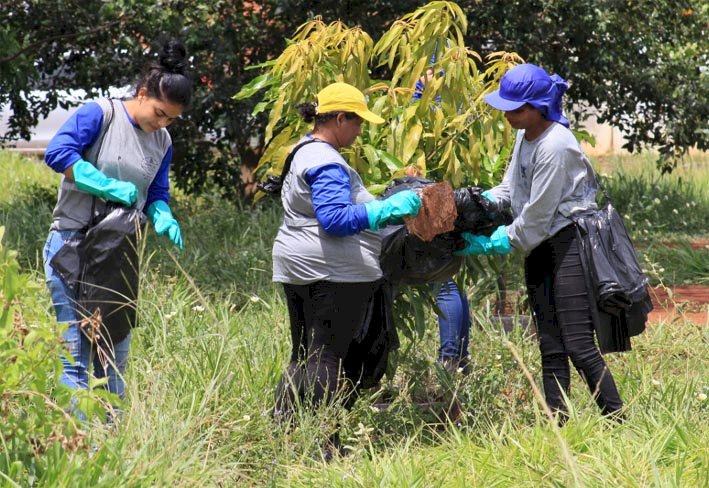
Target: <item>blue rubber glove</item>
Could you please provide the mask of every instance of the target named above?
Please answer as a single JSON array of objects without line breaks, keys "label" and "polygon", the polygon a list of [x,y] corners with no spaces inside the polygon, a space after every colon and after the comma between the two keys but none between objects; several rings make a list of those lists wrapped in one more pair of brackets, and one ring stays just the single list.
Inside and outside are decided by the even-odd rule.
[{"label": "blue rubber glove", "polygon": [[405,216],[413,216],[417,214],[421,205],[421,198],[412,190],[403,190],[392,195],[386,199],[382,200],[373,200],[364,204],[367,212],[367,216],[370,229],[376,231],[388,224],[399,224],[403,222],[402,218]]},{"label": "blue rubber glove", "polygon": [[166,233],[173,243],[182,250],[183,248],[183,242],[179,225],[166,202],[162,200],[157,200],[150,205],[147,211],[148,216],[152,222],[155,230],[158,235],[163,235]]},{"label": "blue rubber glove", "polygon": [[492,254],[492,248],[489,237],[482,235],[478,235],[467,232],[463,232],[461,235],[465,242],[466,243],[464,248],[453,253],[454,255],[463,256],[467,255]]},{"label": "blue rubber glove", "polygon": [[493,233],[490,237],[463,232],[461,235],[467,245],[461,250],[454,252],[454,255],[474,255],[483,254],[487,255],[498,254],[507,254],[511,252],[511,246],[506,231],[506,226],[501,224]]},{"label": "blue rubber glove", "polygon": [[497,201],[495,197],[490,193],[490,190],[487,190],[482,192],[482,196],[486,198],[490,201],[494,203],[497,203]]},{"label": "blue rubber glove", "polygon": [[117,202],[129,207],[136,202],[138,195],[137,187],[133,183],[110,178],[105,175],[92,164],[82,159],[72,165],[73,177],[78,189],[90,194],[110,201]]},{"label": "blue rubber glove", "polygon": [[501,225],[492,234],[489,239],[492,252],[496,254],[507,254],[511,252],[511,247],[509,239],[506,232],[506,225]]}]

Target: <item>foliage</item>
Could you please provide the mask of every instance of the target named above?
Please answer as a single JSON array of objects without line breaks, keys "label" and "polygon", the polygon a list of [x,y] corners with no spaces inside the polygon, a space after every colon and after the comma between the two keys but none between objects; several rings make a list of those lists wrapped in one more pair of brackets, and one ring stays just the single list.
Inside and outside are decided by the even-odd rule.
[{"label": "foliage", "polygon": [[612,163],[619,169],[610,174],[602,176],[601,180],[611,197],[613,204],[625,216],[626,224],[636,239],[643,239],[652,236],[663,235],[670,239],[679,234],[700,234],[706,231],[709,218],[709,195],[706,190],[709,180],[709,160],[697,161],[695,167],[687,166],[679,169],[673,174],[662,177],[649,160],[634,158],[635,162],[628,158],[618,158]]},{"label": "foliage", "polygon": [[3,447],[3,454],[0,458],[0,474],[6,480],[23,481],[31,485],[47,476],[66,454],[87,448],[87,434],[82,424],[69,414],[77,407],[91,418],[105,414],[105,409],[94,392],[78,392],[75,396],[65,387],[55,388],[62,369],[60,358],[63,348],[56,325],[49,320],[39,325],[27,321],[29,315],[38,318],[31,298],[44,291],[29,275],[21,272],[17,259],[17,252],[6,248],[2,243],[5,227],[0,226],[0,327],[0,364],[4,365],[0,379],[0,410],[3,420],[0,426],[0,443]]},{"label": "foliage", "polygon": [[[253,97],[259,89],[268,88],[255,112],[270,111],[265,136],[267,146],[256,169],[269,168],[279,174],[285,156],[306,129],[298,114],[297,104],[315,100],[318,91],[334,81],[345,81],[369,93],[369,104],[373,112],[385,118],[386,124],[365,126],[362,137],[344,154],[374,193],[380,190],[394,177],[403,175],[408,166],[414,166],[417,173],[438,180],[448,180],[455,186],[475,183],[487,186],[498,180],[506,162],[511,140],[511,132],[500,112],[489,109],[482,100],[482,95],[494,89],[505,70],[520,60],[515,54],[495,53],[488,57],[486,70],[480,71],[480,56],[463,44],[468,21],[456,3],[439,1],[431,3],[397,20],[375,45],[362,28],[348,28],[339,21],[328,25],[318,18],[300,27],[289,45],[278,58],[266,65],[267,71],[247,85],[235,97],[239,99]],[[435,74],[426,84],[420,100],[412,102],[413,86],[431,68]],[[371,80],[369,65],[387,67],[391,78]]]},{"label": "foliage", "polygon": [[515,49],[526,59],[558,73],[570,81],[571,87],[566,96],[569,108],[574,103],[577,109],[576,117],[581,120],[590,113],[583,108],[590,107],[599,115],[599,120],[621,128],[628,141],[625,147],[632,152],[650,146],[660,151],[659,165],[664,172],[671,171],[690,147],[709,150],[709,106],[706,102],[709,96],[709,7],[706,3],[677,0],[604,1],[582,0],[571,2],[462,2],[475,26],[469,39],[473,46],[489,46],[493,49]]},{"label": "foliage", "polygon": [[[54,107],[75,105],[82,95],[67,90],[84,89],[90,99],[110,88],[131,85],[145,59],[155,57],[162,37],[175,36],[183,38],[192,57],[196,92],[193,107],[171,129],[175,143],[174,172],[178,186],[195,193],[215,184],[222,194],[237,198],[242,190],[240,163],[253,167],[261,154],[265,119],[251,117],[253,102],[232,100],[232,95],[251,78],[248,68],[272,59],[284,50],[285,36],[318,14],[328,23],[337,19],[349,26],[360,25],[375,41],[403,14],[421,5],[411,0],[321,0],[305,3],[293,0],[269,0],[261,2],[197,1],[167,0],[162,2],[78,0],[7,0],[0,3],[0,106],[9,104],[13,112],[3,142],[30,137],[30,129]],[[471,26],[465,33],[464,43],[483,55],[502,50],[516,50],[525,58],[567,78],[573,83],[567,100],[580,106],[589,105],[600,113],[601,119],[621,127],[629,138],[629,149],[638,150],[648,144],[659,146],[666,169],[693,144],[706,150],[709,136],[707,106],[707,22],[709,6],[692,6],[681,0],[618,2],[613,0],[566,2],[522,2],[462,0],[460,6]],[[375,78],[390,76],[387,66],[370,66]]]}]

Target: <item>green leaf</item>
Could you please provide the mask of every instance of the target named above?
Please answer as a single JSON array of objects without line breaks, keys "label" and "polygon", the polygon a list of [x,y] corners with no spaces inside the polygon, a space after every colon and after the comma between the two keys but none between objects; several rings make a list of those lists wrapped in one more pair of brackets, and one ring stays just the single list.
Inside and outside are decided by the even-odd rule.
[{"label": "green leaf", "polygon": [[378,150],[378,154],[381,160],[387,167],[392,173],[399,169],[403,168],[404,164],[397,158],[393,155],[387,152],[382,150]]},{"label": "green leaf", "polygon": [[402,161],[404,164],[408,163],[418,147],[419,142],[423,131],[423,127],[420,122],[417,121],[409,130],[406,135],[404,140],[402,154]]},{"label": "green leaf", "polygon": [[270,85],[275,82],[276,78],[269,73],[265,73],[253,79],[253,80],[246,85],[242,87],[240,91],[231,98],[237,100],[241,100],[252,97],[259,91],[265,87]]}]

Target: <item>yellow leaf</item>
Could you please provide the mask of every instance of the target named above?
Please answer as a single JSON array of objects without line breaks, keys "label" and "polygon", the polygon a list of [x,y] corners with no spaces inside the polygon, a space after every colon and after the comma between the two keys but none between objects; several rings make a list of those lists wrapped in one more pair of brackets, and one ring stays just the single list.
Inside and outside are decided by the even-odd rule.
[{"label": "yellow leaf", "polygon": [[282,111],[285,100],[285,93],[281,93],[269,115],[269,122],[267,126],[265,132],[264,141],[267,145],[271,138],[273,130],[278,121],[281,119]]},{"label": "yellow leaf", "polygon": [[414,153],[418,147],[419,142],[423,129],[422,125],[418,122],[416,122],[413,127],[411,127],[405,137],[402,152],[402,157],[401,159],[404,164],[407,164]]}]

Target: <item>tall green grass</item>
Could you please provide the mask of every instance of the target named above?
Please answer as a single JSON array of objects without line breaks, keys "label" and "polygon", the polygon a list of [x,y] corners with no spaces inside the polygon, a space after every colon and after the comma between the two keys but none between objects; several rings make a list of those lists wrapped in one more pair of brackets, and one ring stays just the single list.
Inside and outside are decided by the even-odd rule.
[{"label": "tall green grass", "polygon": [[[474,311],[479,326],[471,334],[472,374],[448,376],[436,368],[437,330],[432,312],[427,315],[428,330],[414,345],[403,338],[402,351],[409,349],[394,377],[385,379],[380,390],[366,392],[349,414],[333,409],[301,417],[297,426],[289,429],[270,418],[275,386],[290,353],[287,313],[278,287],[270,283],[270,249],[280,216],[277,204],[255,208],[230,204],[212,196],[197,198],[178,196],[174,203],[187,245],[182,253],[150,231],[144,254],[139,327],[134,330],[123,417],[116,429],[100,424],[86,425],[92,449],[56,454],[40,480],[0,478],[4,486],[88,487],[131,486],[363,486],[709,486],[709,364],[709,325],[686,322],[655,323],[635,341],[633,352],[606,357],[627,406],[627,420],[622,426],[601,418],[581,379],[574,374],[571,395],[572,419],[558,432],[545,416],[511,348],[515,349],[536,382],[540,384],[540,360],[536,340],[519,328],[505,334],[489,318],[490,303],[484,300]],[[41,165],[0,153],[0,169],[18,174],[18,180],[2,181],[0,225],[6,225],[23,262],[41,291],[43,279],[35,256],[45,237],[52,203],[48,197],[30,198],[37,187],[53,191],[57,178]],[[339,422],[349,455],[324,463],[322,442]],[[33,320],[53,321],[46,292],[26,297],[34,311]],[[454,391],[464,410],[454,422],[446,418],[446,405]],[[0,443],[0,456],[9,448]]]},{"label": "tall green grass", "polygon": [[706,234],[709,215],[709,158],[699,158],[678,168],[670,175],[660,175],[654,166],[653,160],[650,156],[622,157],[618,156],[609,159],[603,166],[606,170],[602,180],[611,197],[614,206],[624,215],[629,231],[639,238],[646,238],[650,235],[668,237]]},{"label": "tall green grass", "polygon": [[640,254],[643,265],[653,284],[696,283],[709,283],[709,249],[700,246],[693,248],[690,243],[695,239],[706,239],[709,234],[709,158],[697,156],[678,168],[670,175],[660,175],[654,165],[654,159],[651,155],[631,157],[623,156],[612,157],[603,165],[607,172],[602,178],[603,184],[610,195],[613,205],[619,210]]}]

